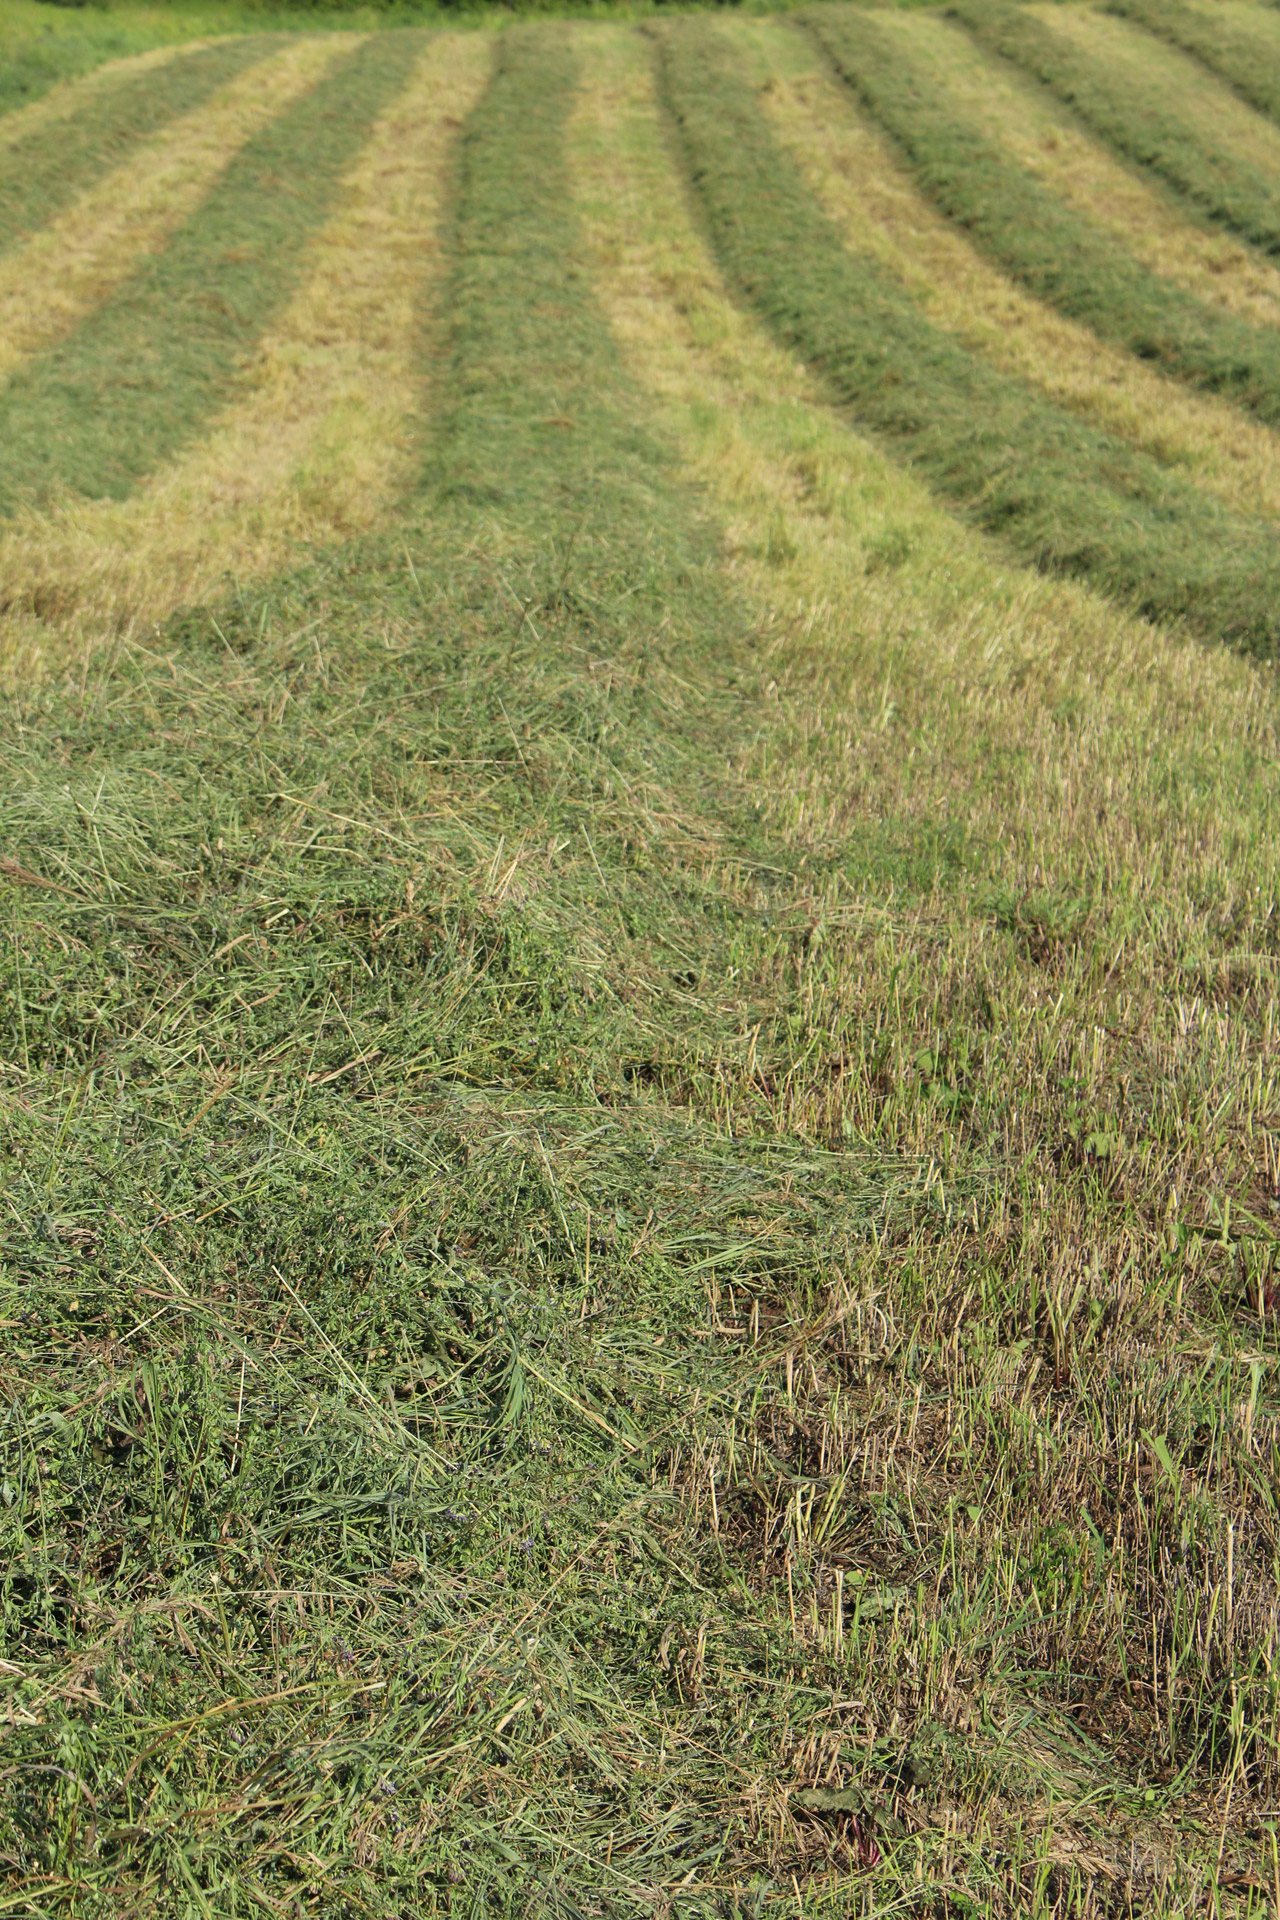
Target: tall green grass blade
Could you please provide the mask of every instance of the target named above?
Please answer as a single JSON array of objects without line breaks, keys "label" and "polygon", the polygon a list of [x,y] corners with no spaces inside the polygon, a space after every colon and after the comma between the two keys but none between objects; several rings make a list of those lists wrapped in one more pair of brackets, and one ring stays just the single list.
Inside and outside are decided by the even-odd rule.
[{"label": "tall green grass blade", "polygon": [[845,80],[901,147],[923,187],[944,212],[961,224],[988,254],[1039,297],[1104,338],[1209,391],[1226,395],[1270,423],[1280,420],[1280,337],[1215,310],[1134,261],[1114,238],[1068,206],[1005,155],[974,121],[955,109],[896,43],[889,43],[868,11],[843,7],[811,12],[804,19]]},{"label": "tall green grass blade", "polygon": [[1091,128],[1120,152],[1150,170],[1209,218],[1269,252],[1280,251],[1280,185],[1238,155],[1198,137],[1187,125],[1166,110],[1138,76],[1104,68],[1039,19],[1006,0],[952,0],[949,10],[985,45],[1030,73],[1078,113]]},{"label": "tall green grass blade", "polygon": [[663,83],[715,243],[732,276],[786,343],[821,371],[834,393],[864,421],[889,436],[938,489],[1041,566],[1084,576],[1155,617],[1185,619],[1201,633],[1269,653],[1280,639],[1280,562],[1270,530],[1226,513],[1148,458],[1056,409],[986,365],[923,318],[905,291],[872,262],[850,255],[771,136],[728,39],[714,27],[697,24],[661,38]]}]

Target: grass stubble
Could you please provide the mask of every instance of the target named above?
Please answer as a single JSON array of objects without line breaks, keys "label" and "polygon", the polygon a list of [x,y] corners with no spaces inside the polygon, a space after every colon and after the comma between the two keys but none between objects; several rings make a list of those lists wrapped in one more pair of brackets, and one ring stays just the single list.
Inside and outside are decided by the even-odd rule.
[{"label": "grass stubble", "polygon": [[[76,666],[17,678],[0,722],[7,927],[0,978],[5,1123],[0,1352],[11,1415],[3,1444],[6,1897],[35,1911],[673,1912],[1194,1912],[1258,1911],[1275,1765],[1275,1333],[1274,685],[1270,668],[1137,621],[1078,584],[1020,570],[841,418],[824,383],[725,294],[640,35],[559,26],[505,32],[454,161],[450,267],[423,381],[434,425],[419,497],[400,523]],[[664,34],[662,87],[720,100],[714,28]]]}]

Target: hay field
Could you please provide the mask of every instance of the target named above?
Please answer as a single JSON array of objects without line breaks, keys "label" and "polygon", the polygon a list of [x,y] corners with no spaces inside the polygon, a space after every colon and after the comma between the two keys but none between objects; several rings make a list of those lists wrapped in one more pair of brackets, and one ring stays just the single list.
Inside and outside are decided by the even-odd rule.
[{"label": "hay field", "polygon": [[0,0],[0,1846],[0,1912],[37,1916],[1024,1916],[1280,1912],[1280,900],[1280,332],[1280,27],[1262,0],[869,7],[537,20],[129,7],[66,13]]}]

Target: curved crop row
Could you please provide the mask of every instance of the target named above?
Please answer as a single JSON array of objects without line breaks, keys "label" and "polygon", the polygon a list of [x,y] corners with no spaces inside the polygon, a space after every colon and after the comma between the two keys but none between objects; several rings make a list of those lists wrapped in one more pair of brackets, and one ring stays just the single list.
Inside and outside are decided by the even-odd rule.
[{"label": "curved crop row", "polygon": [[374,525],[408,484],[422,432],[421,328],[442,268],[442,207],[457,124],[469,113],[488,76],[490,38],[460,32],[433,37],[344,175],[333,212],[305,251],[296,292],[259,342],[241,391],[180,456],[151,475],[124,500],[73,501],[46,513],[22,515],[0,531],[0,602],[14,625],[35,614],[45,622],[115,631],[214,592],[230,567],[241,582],[269,574],[301,543],[323,542]]},{"label": "curved crop row", "polygon": [[1103,61],[1010,0],[951,0],[950,9],[984,44],[1027,71],[1059,97],[1116,149],[1149,169],[1210,218],[1270,252],[1280,251],[1280,186],[1263,170],[1222,140],[1192,129],[1182,117],[1169,111],[1147,76]]},{"label": "curved crop row", "polygon": [[169,58],[157,70],[152,63],[102,75],[73,114],[61,120],[53,136],[41,118],[6,145],[0,177],[0,251],[42,225],[159,131],[203,104],[213,92],[281,46],[279,38],[263,36],[232,40]]},{"label": "curved crop row", "polygon": [[25,366],[0,398],[0,438],[5,448],[0,511],[67,491],[121,497],[190,439],[224,399],[267,322],[293,289],[306,242],[328,214],[343,171],[366,138],[370,125],[404,78],[406,42],[401,34],[373,36],[331,67],[320,83],[248,140],[196,213],[158,257],[145,263],[57,347]]},{"label": "curved crop row", "polygon": [[[1199,59],[1260,112],[1280,121],[1280,37],[1242,30],[1241,23],[1216,9],[1212,16],[1175,0],[1107,0],[1107,11],[1138,24]],[[1258,24],[1266,29],[1266,15],[1261,13]]]},{"label": "curved crop row", "polygon": [[867,10],[846,8],[810,11],[804,20],[843,77],[905,152],[928,195],[1010,274],[1057,309],[1144,360],[1153,361],[1210,392],[1227,394],[1269,422],[1280,420],[1280,336],[1213,309],[1135,262],[1110,235],[1048,190],[948,102],[918,66],[904,64],[902,47],[885,39]]},{"label": "curved crop row", "polygon": [[925,320],[908,294],[872,262],[849,254],[766,126],[728,41],[714,27],[697,22],[661,38],[663,83],[717,249],[733,277],[784,341],[821,372],[836,397],[894,442],[939,489],[1040,566],[1089,577],[1153,617],[1186,619],[1202,632],[1269,653],[1280,640],[1280,561],[1269,529],[1230,514],[1160,469],[1151,459],[1060,411],[991,368]]}]

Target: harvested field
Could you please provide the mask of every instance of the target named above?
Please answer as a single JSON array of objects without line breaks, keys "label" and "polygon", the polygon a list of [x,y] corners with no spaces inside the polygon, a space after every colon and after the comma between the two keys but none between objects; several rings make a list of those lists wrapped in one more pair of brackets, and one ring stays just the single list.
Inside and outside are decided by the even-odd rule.
[{"label": "harvested field", "polygon": [[[1200,155],[1226,83],[1168,23],[959,0],[972,31],[929,10],[435,22],[347,15],[190,16],[119,7],[59,20],[43,61],[29,0],[0,0],[0,36],[32,87],[0,96],[0,355],[0,1693],[6,1722],[0,1899],[17,1915],[602,1915],[1257,1916],[1280,1900],[1274,1810],[1280,1778],[1280,1103],[1277,1000],[1280,492],[1263,392],[1275,268],[1258,243],[1213,235],[1204,203],[1015,72],[993,42],[1152,48],[1150,116]],[[1259,377],[1206,392],[1183,333],[1144,356],[1079,270],[1106,255],[1118,285],[1237,327]],[[977,209],[964,151],[1009,200]],[[1231,46],[1273,24],[1231,0]],[[1034,283],[1027,262],[1053,240],[1060,276]]]}]

